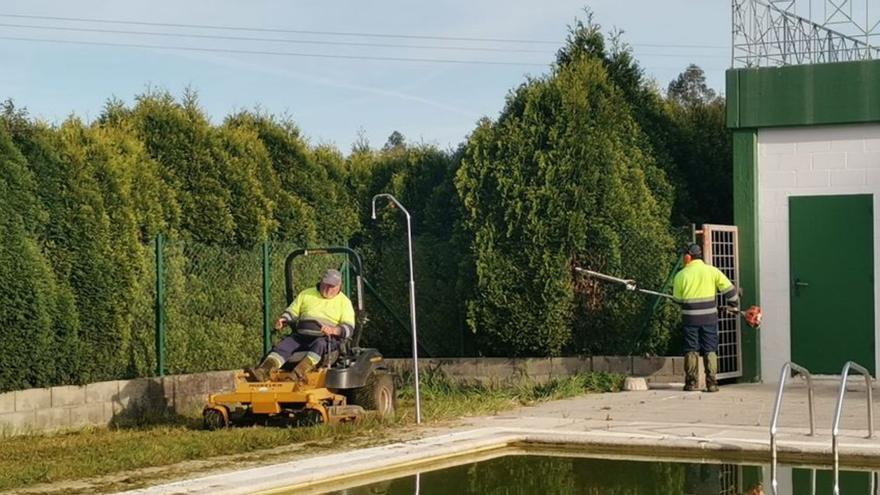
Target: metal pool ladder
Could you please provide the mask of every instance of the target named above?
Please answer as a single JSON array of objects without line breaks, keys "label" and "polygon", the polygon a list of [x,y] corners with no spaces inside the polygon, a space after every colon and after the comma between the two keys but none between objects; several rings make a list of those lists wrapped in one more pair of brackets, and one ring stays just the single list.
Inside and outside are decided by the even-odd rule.
[{"label": "metal pool ladder", "polygon": [[770,430],[771,462],[771,480],[773,493],[776,493],[777,487],[777,443],[776,439],[777,427],[785,385],[789,374],[792,370],[796,373],[805,377],[808,385],[808,399],[810,423],[810,431],[809,435],[813,436],[815,432],[814,419],[814,397],[812,377],[809,371],[805,368],[793,362],[789,361],[783,365],[780,374],[779,384],[776,396]]},{"label": "metal pool ladder", "polygon": [[[845,395],[848,375],[851,369],[856,371],[864,376],[867,391],[868,425],[868,439],[873,438],[874,434],[872,387],[872,377],[869,371],[862,366],[852,361],[848,361],[844,366],[841,373],[841,379],[838,397],[836,405],[832,428],[832,444],[834,476],[834,494],[839,495],[839,448],[838,444],[839,426]],[[872,472],[871,483],[874,484],[874,477]]]}]

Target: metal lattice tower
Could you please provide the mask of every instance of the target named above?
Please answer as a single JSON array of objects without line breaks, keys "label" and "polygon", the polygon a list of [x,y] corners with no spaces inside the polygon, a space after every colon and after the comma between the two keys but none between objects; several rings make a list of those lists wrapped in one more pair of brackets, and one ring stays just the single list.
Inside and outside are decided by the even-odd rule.
[{"label": "metal lattice tower", "polygon": [[810,64],[880,58],[880,50],[876,46],[880,40],[880,0],[732,0],[732,67],[757,67]]}]

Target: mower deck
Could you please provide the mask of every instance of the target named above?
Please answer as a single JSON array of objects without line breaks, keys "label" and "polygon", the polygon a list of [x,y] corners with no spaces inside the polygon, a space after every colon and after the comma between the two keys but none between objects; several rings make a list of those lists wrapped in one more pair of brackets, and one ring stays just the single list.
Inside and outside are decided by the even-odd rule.
[{"label": "mower deck", "polygon": [[249,423],[256,419],[283,419],[295,424],[330,424],[355,421],[364,415],[364,410],[361,406],[348,405],[346,397],[332,392],[324,386],[326,375],[326,369],[319,369],[307,375],[307,382],[301,383],[297,382],[291,373],[283,371],[273,372],[268,382],[248,382],[247,372],[238,372],[235,376],[235,389],[231,392],[211,395],[204,410],[205,425],[211,429],[221,428],[247,419]]}]

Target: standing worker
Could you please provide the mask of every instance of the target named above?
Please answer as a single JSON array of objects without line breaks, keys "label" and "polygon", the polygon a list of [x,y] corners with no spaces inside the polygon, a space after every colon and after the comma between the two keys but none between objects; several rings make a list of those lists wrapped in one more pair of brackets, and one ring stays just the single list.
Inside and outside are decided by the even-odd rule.
[{"label": "standing worker", "polygon": [[699,356],[703,356],[705,370],[707,391],[715,392],[719,391],[717,381],[718,313],[716,299],[716,291],[726,298],[728,305],[734,308],[739,306],[739,296],[736,288],[720,270],[702,261],[702,250],[698,244],[689,244],[684,255],[684,268],[675,275],[673,286],[673,299],[682,306],[682,317],[684,336],[685,370],[686,375],[684,391],[697,391],[697,380]]}]

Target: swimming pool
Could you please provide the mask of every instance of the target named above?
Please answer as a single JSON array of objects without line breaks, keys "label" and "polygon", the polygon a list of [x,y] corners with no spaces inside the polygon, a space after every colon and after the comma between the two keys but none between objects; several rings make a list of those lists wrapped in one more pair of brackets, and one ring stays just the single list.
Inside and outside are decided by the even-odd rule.
[{"label": "swimming pool", "polygon": [[[326,491],[309,492],[337,495],[445,495],[494,494],[517,495],[521,494],[624,495],[735,495],[747,494],[762,482],[765,487],[763,493],[770,494],[769,469],[766,465],[735,464],[706,461],[655,461],[582,456],[515,454],[410,474],[380,481]],[[829,468],[780,466],[778,495],[807,495],[832,493],[833,476]],[[869,471],[841,471],[841,495],[875,495],[876,474]]]}]

